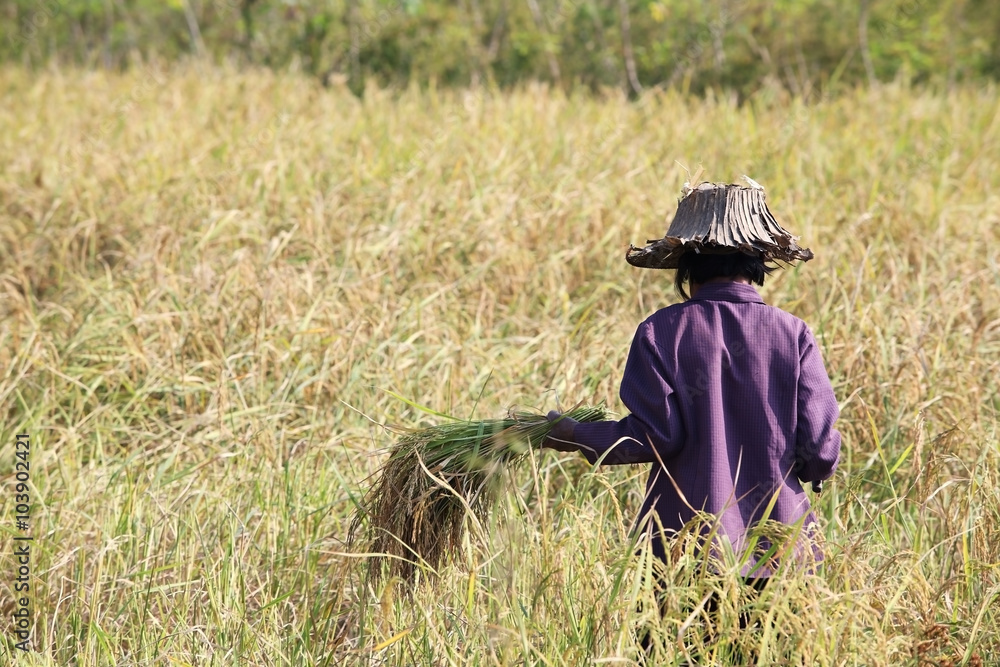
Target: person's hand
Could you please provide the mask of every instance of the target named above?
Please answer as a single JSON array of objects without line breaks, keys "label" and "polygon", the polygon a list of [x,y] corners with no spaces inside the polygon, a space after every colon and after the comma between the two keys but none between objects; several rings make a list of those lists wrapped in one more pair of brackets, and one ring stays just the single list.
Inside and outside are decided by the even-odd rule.
[{"label": "person's hand", "polygon": [[579,451],[579,446],[573,440],[574,431],[577,421],[564,416],[557,411],[550,411],[546,417],[549,422],[554,422],[553,427],[549,435],[542,444],[542,447],[549,448],[559,451],[566,452],[570,452]]},{"label": "person's hand", "polygon": [[[818,480],[816,481],[812,481],[811,484],[812,491],[817,494],[821,493],[823,489],[823,480]],[[803,464],[801,460],[796,460],[792,467],[793,472],[796,472],[802,468]],[[804,486],[804,481],[800,479],[800,484]]]}]

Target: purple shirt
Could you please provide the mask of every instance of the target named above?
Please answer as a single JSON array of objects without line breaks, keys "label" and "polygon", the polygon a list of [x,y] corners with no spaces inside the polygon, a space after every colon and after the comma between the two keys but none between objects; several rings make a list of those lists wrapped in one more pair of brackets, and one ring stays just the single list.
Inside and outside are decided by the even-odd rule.
[{"label": "purple shirt", "polygon": [[[572,436],[590,462],[610,464],[653,463],[639,520],[644,527],[653,512],[668,534],[678,530],[701,510],[719,516],[719,534],[728,538],[738,556],[745,550],[746,529],[763,518],[775,493],[779,494],[767,518],[789,525],[802,520],[806,530],[815,522],[802,484],[831,477],[839,459],[841,438],[834,425],[840,411],[814,337],[804,321],[777,308],[766,305],[752,285],[722,282],[703,284],[690,301],[661,309],[639,325],[630,350],[620,390],[621,401],[632,413],[621,420],[576,424]],[[654,552],[663,557],[663,543],[654,539]],[[767,576],[771,568],[760,568],[752,576]],[[746,575],[756,561],[751,557],[742,574]]]}]

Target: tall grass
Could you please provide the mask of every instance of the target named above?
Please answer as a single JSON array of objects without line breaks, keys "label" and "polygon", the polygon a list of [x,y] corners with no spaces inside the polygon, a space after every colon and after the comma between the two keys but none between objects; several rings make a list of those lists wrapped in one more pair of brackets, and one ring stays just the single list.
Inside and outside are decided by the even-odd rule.
[{"label": "tall grass", "polygon": [[[702,641],[697,610],[713,589],[721,592],[719,662],[734,644],[754,642],[765,664],[855,665],[1000,664],[1000,453],[997,430],[1000,366],[1000,135],[997,89],[914,90],[890,86],[808,104],[766,91],[741,106],[721,95],[700,101],[665,92],[636,103],[528,89],[507,95],[369,91],[363,100],[294,76],[187,69],[128,74],[0,71],[6,101],[0,108],[0,458],[5,508],[10,508],[14,432],[33,435],[34,653],[23,657],[11,646],[12,512],[5,509],[0,548],[0,656],[23,664],[510,665],[636,664],[635,627],[651,623],[660,664],[677,664]],[[644,468],[590,469],[580,457],[547,453],[509,477],[486,543],[467,540],[449,565],[407,598],[392,578],[366,588],[361,563],[344,544],[351,515],[392,439],[372,421],[414,428],[432,423],[386,390],[471,420],[502,416],[512,404],[542,409],[584,401],[618,407],[617,388],[634,326],[655,309],[674,301],[669,275],[627,267],[626,245],[662,234],[686,174],[682,165],[720,181],[748,174],[768,188],[770,208],[817,258],[769,279],[764,298],[811,323],[843,406],[844,459],[818,502],[829,555],[821,573],[785,572],[751,605],[767,630],[750,638],[735,632],[738,609],[729,577],[704,574],[692,552],[673,555],[664,621],[651,612],[650,564],[634,557],[628,529],[643,496]]]}]

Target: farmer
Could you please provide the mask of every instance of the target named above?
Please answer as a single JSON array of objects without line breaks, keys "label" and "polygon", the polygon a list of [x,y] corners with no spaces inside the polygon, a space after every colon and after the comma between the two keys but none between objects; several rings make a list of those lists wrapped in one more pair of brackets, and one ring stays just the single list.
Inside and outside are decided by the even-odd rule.
[{"label": "farmer", "polygon": [[[631,414],[618,421],[578,423],[553,411],[547,417],[556,424],[544,445],[561,451],[580,451],[591,464],[653,464],[636,528],[651,534],[653,553],[663,560],[670,541],[690,520],[712,514],[717,520],[717,543],[728,541],[738,558],[748,549],[748,530],[764,519],[801,527],[806,533],[815,522],[803,483],[819,483],[832,475],[838,462],[841,438],[834,426],[839,409],[814,336],[802,320],[764,302],[755,288],[777,267],[767,262],[812,259],[812,251],[796,246],[795,239],[774,220],[765,204],[763,189],[751,180],[751,187],[705,183],[685,191],[666,237],[643,248],[630,247],[625,259],[636,267],[676,269],[675,285],[684,301],[657,311],[639,325],[630,349],[620,390],[620,398]],[[748,585],[759,591],[773,571],[773,559],[761,563],[750,553],[741,573]],[[808,547],[806,558],[822,558]]]}]

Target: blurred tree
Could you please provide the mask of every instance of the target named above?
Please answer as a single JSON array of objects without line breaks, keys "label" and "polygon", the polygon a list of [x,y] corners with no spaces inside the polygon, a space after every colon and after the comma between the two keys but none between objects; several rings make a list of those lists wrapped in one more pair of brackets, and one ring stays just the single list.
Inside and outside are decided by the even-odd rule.
[{"label": "blurred tree", "polygon": [[675,0],[0,0],[0,60],[41,67],[51,60],[85,66],[126,67],[144,60],[194,57],[279,68],[298,67],[329,84],[340,79],[360,95],[368,78],[388,86],[437,81],[445,85],[475,85],[489,81],[505,87],[526,80],[544,80],[559,86],[618,87],[634,94],[645,88],[676,86],[698,93],[710,88],[732,89],[744,96],[776,82],[798,95],[808,96],[826,85],[876,84],[899,77],[918,82],[1000,77],[1000,4],[992,0],[862,0],[847,5],[834,0],[708,0],[698,3]]}]

